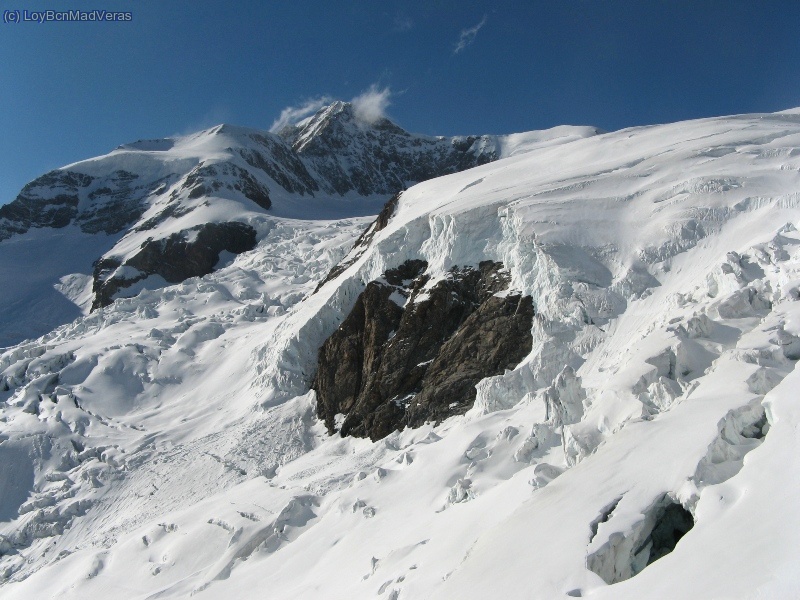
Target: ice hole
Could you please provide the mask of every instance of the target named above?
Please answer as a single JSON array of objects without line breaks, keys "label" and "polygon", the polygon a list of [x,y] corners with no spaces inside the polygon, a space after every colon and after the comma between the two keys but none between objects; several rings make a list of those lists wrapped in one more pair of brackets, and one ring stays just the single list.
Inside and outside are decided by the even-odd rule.
[{"label": "ice hole", "polygon": [[648,565],[673,551],[679,541],[694,525],[694,520],[690,512],[678,503],[670,503],[656,518],[656,523],[648,539],[639,547],[643,549],[650,543],[649,556],[646,563]]},{"label": "ice hole", "polygon": [[764,439],[769,429],[769,425],[766,413],[757,421],[749,425],[743,427],[741,434],[744,438],[761,440]]},{"label": "ice hole", "polygon": [[601,577],[606,583],[611,584],[626,580],[638,574],[646,567],[674,550],[678,542],[695,525],[691,512],[665,495],[645,512],[644,519],[640,521],[627,533],[613,533],[605,543],[587,557],[587,567]]}]

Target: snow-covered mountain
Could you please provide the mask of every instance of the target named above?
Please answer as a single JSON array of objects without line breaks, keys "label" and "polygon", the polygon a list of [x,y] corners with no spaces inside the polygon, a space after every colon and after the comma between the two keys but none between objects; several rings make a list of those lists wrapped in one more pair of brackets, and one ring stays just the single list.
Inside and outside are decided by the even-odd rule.
[{"label": "snow-covered mountain", "polygon": [[75,163],[44,175],[26,185],[14,201],[0,208],[0,276],[16,284],[0,290],[0,347],[39,336],[91,309],[106,306],[115,298],[135,295],[142,289],[154,289],[212,272],[238,254],[253,249],[275,223],[288,219],[336,219],[374,215],[388,198],[413,183],[465,169],[544,144],[557,143],[595,134],[594,128],[560,128],[518,136],[429,137],[409,134],[385,118],[369,123],[358,117],[350,103],[336,102],[307,119],[276,134],[224,125],[184,137],[140,141],[121,146],[107,155]]},{"label": "snow-covered mountain", "polygon": [[[515,136],[447,139],[410,136],[389,122],[359,123],[347,105],[336,104],[275,136],[223,126],[188,138],[132,144],[98,159],[74,164],[25,189],[6,220],[0,258],[53,256],[62,297],[96,309],[0,353],[0,563],[3,598],[498,598],[795,598],[800,587],[797,497],[800,492],[800,413],[795,396],[800,336],[800,111],[708,119],[594,135],[593,128],[564,128]],[[252,246],[221,247],[211,268],[172,279],[154,270],[229,237],[221,225],[253,229]],[[118,228],[104,207],[122,197],[145,208]],[[262,166],[253,153],[274,158],[288,184]],[[77,268],[73,258],[97,262],[94,274]],[[74,246],[54,246],[59,233]],[[426,178],[385,203],[396,190]]]}]

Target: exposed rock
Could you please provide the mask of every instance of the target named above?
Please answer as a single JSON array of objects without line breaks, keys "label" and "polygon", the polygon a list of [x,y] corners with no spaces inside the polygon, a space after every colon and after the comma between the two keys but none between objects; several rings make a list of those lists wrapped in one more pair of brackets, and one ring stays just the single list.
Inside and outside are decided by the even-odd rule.
[{"label": "exposed rock", "polygon": [[[377,232],[386,226],[398,203],[399,193],[411,184],[487,163],[498,158],[498,140],[495,136],[435,137],[411,134],[384,118],[368,122],[359,116],[350,103],[335,102],[295,126],[286,127],[277,134],[222,125],[192,136],[201,149],[207,138],[216,136],[228,146],[212,143],[212,151],[197,156],[171,154],[174,145],[184,143],[182,139],[144,140],[124,145],[105,157],[47,173],[25,186],[14,201],[0,208],[0,242],[34,228],[79,227],[83,233],[112,235],[126,232],[140,239],[126,238],[126,249],[108,250],[117,240],[109,240],[95,264],[93,309],[108,304],[119,291],[156,273],[169,282],[176,282],[178,272],[190,277],[211,272],[218,256],[216,243],[199,242],[206,250],[187,250],[197,245],[180,240],[194,238],[190,225],[219,218],[202,216],[217,199],[234,201],[242,207],[228,217],[232,221],[255,209],[250,202],[267,211],[272,207],[271,189],[279,187],[279,193],[328,197],[341,195],[391,198],[375,222],[362,235],[344,261],[331,270],[324,282],[336,277],[363,254]],[[184,230],[159,242],[145,241],[136,257],[124,261],[120,255],[128,255],[131,242],[139,246],[151,230],[157,239],[159,226],[195,211],[191,224],[169,227],[169,232]],[[184,267],[169,263],[170,255],[180,256],[185,246],[189,263]],[[156,267],[156,256],[169,261]],[[85,169],[93,175],[77,172]],[[253,247],[247,243],[235,247]],[[224,244],[219,248],[233,251]]]},{"label": "exposed rock", "polygon": [[508,286],[509,280],[500,263],[485,261],[476,268],[455,268],[443,279],[428,287],[424,261],[410,261],[385,273],[384,280],[371,282],[357,300],[353,310],[320,350],[318,371],[312,386],[317,392],[318,413],[332,433],[337,413],[346,415],[340,434],[379,439],[404,425],[417,426],[428,420],[438,421],[454,414],[462,414],[473,405],[478,381],[516,366],[530,351],[532,344],[531,328],[534,311],[531,296],[494,296]]},{"label": "exposed rock", "polygon": [[397,193],[413,182],[419,182],[443,175],[457,172],[495,160],[498,156],[491,136],[475,136],[448,138],[416,136],[405,131],[384,117],[369,125],[359,119],[350,103],[334,102],[298,126],[289,126],[279,132],[280,136],[303,161],[309,171],[314,173],[323,192],[342,195],[354,191],[360,195]]},{"label": "exposed rock", "polygon": [[319,190],[319,185],[314,179],[298,156],[294,153],[292,149],[280,140],[270,136],[255,134],[251,134],[250,138],[264,148],[264,153],[254,149],[241,148],[237,151],[249,165],[264,172],[289,193],[310,194]]},{"label": "exposed rock", "polygon": [[419,426],[427,420],[439,421],[453,414],[461,414],[471,408],[476,396],[476,385],[482,378],[503,373],[505,369],[513,368],[530,352],[532,344],[531,328],[534,311],[531,296],[510,295],[503,298],[489,297],[468,317],[456,332],[443,346],[431,366],[423,384],[423,389],[413,400],[408,410],[407,423],[412,426]]},{"label": "exposed rock", "polygon": [[137,225],[134,230],[137,231],[145,231],[154,229],[161,223],[171,218],[178,218],[193,211],[197,207],[191,206],[187,206],[177,203],[170,203],[162,210],[154,216]]},{"label": "exposed rock", "polygon": [[[143,244],[139,252],[123,263],[113,257],[107,257],[95,263],[93,289],[95,297],[92,309],[110,304],[118,292],[151,275],[159,275],[170,283],[178,283],[190,277],[205,275],[213,271],[222,250],[237,254],[253,249],[256,244],[256,231],[249,225],[237,222],[209,223],[176,233],[160,240],[149,240]],[[136,274],[132,276],[118,275],[118,267],[134,268]]]},{"label": "exposed rock", "polygon": [[[405,274],[419,284],[417,278],[428,265],[422,261],[408,261],[399,268],[397,277],[392,271],[386,273],[387,283],[370,282],[359,296],[351,312],[339,328],[326,342],[320,350],[318,371],[312,387],[317,390],[318,404],[318,414],[324,419],[329,431],[333,431],[335,414],[349,414],[355,410],[368,414],[377,409],[382,402],[372,391],[367,389],[380,367],[383,349],[393,333],[397,330],[403,315],[403,309],[390,298],[397,290],[394,285],[387,284],[390,279],[395,281]],[[383,410],[395,413],[390,405]],[[392,416],[402,417],[402,412]]]},{"label": "exposed rock", "polygon": [[105,180],[103,187],[91,191],[87,196],[88,200],[85,206],[76,217],[76,221],[84,232],[113,234],[123,230],[127,226],[139,219],[147,207],[145,201],[146,197],[162,184],[164,180],[158,180],[146,185],[134,185],[139,175],[123,170],[118,170]]},{"label": "exposed rock", "polygon": [[79,190],[88,187],[94,179],[90,176],[66,170],[59,170],[50,172],[27,184],[21,191],[15,200],[8,204],[0,207],[0,240],[6,239],[15,234],[24,233],[29,229],[42,227],[63,228],[72,222],[78,212]]},{"label": "exposed rock", "polygon": [[182,186],[183,189],[189,190],[188,199],[194,199],[209,195],[224,189],[236,191],[266,210],[272,207],[268,189],[262,184],[249,172],[230,162],[218,162],[210,165],[202,163],[193,169],[186,177]]},{"label": "exposed rock", "polygon": [[[102,179],[67,170],[59,170],[50,172],[26,185],[14,201],[0,208],[0,240],[39,227],[62,228],[74,222],[84,233],[117,233],[138,219],[147,208],[145,200],[155,189],[163,185],[163,180],[136,185],[139,175],[123,170],[114,171]],[[90,189],[100,182],[101,187]]]}]

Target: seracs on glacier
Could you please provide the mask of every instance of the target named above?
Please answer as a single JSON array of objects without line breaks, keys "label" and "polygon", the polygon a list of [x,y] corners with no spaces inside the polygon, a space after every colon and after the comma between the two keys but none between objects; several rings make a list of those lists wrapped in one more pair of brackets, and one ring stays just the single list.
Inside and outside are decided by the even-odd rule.
[{"label": "seracs on glacier", "polygon": [[[350,248],[371,220],[363,214],[315,212],[318,205],[293,195],[290,215],[274,193],[254,249],[240,253],[212,273],[125,297],[1,353],[0,542],[3,598],[227,598],[231,597],[312,598],[795,598],[800,587],[797,498],[800,493],[799,412],[796,395],[800,346],[800,113],[790,112],[698,120],[601,134],[552,136],[488,163],[413,186],[402,193],[390,218],[364,245]],[[395,432],[378,441],[329,434],[317,415],[312,383],[320,347],[347,316],[367,284],[409,260],[425,260],[431,287],[452,269],[491,260],[504,264],[513,291],[534,298],[533,349],[514,369],[479,382],[473,407],[464,415]],[[347,267],[318,287],[337,263]],[[225,219],[228,208],[208,202]]]}]

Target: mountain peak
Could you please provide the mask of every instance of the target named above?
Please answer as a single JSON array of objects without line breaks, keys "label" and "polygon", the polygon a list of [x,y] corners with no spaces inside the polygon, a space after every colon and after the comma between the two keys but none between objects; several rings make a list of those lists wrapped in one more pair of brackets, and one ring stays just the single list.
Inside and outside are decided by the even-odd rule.
[{"label": "mountain peak", "polygon": [[327,139],[328,141],[345,136],[350,137],[359,137],[369,132],[388,132],[403,136],[409,136],[409,133],[384,116],[371,114],[372,112],[358,107],[354,103],[337,100],[328,105],[320,108],[317,112],[293,125],[288,125],[279,131],[278,135],[291,144],[296,151],[303,151],[314,139]]}]

